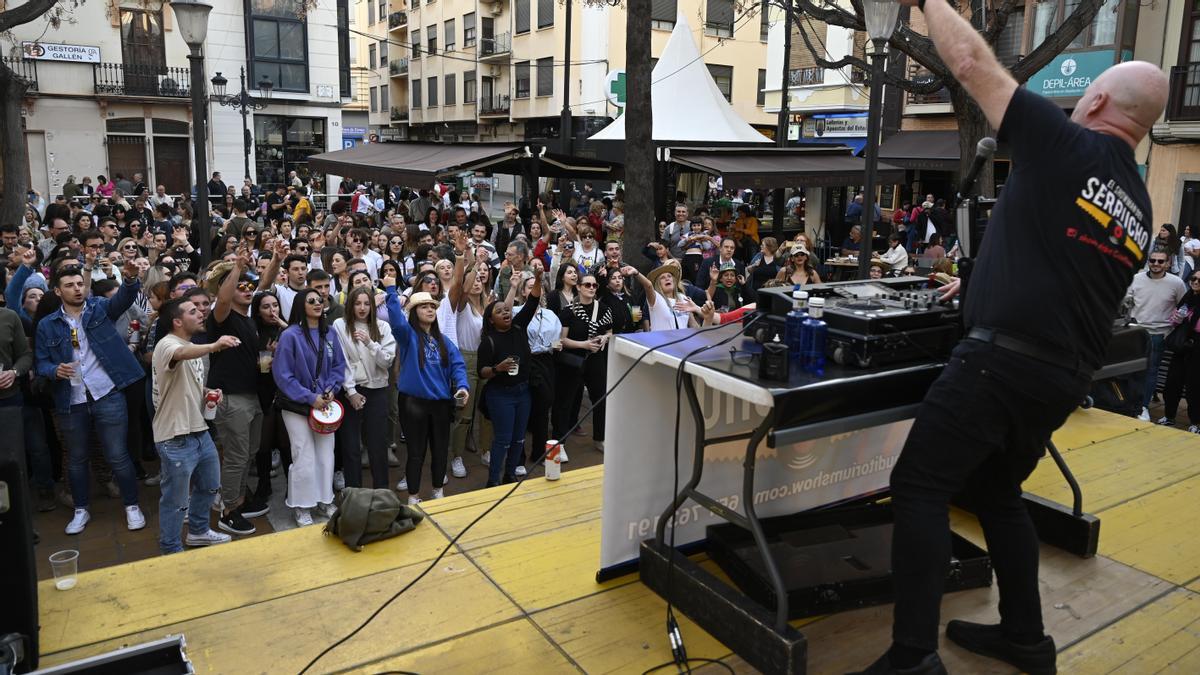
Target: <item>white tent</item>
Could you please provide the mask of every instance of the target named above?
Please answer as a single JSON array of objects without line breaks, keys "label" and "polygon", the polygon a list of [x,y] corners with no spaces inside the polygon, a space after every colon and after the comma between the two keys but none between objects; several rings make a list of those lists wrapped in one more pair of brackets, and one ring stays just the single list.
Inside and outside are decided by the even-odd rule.
[{"label": "white tent", "polygon": [[[733,143],[740,144],[773,142],[755,130],[736,113],[714,82],[692,38],[690,26],[684,14],[680,12],[674,29],[652,73],[651,93],[653,112],[653,140],[657,142],[701,143]],[[622,141],[626,139],[625,121],[627,116],[623,114],[589,139]]]}]

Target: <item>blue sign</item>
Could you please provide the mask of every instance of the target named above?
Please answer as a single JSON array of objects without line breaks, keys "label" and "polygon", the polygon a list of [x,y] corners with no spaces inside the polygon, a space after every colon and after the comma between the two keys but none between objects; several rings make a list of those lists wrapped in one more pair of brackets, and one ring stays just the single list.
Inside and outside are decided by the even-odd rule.
[{"label": "blue sign", "polygon": [[1090,51],[1063,53],[1054,59],[1029,79],[1027,86],[1029,90],[1047,97],[1080,97],[1094,79],[1117,62],[1115,50],[1109,49]]},{"label": "blue sign", "polygon": [[343,138],[342,143],[343,149],[347,149],[355,147],[359,139],[347,138]]},{"label": "blue sign", "polygon": [[360,138],[364,137],[367,131],[366,127],[348,126],[343,126],[343,137]]}]

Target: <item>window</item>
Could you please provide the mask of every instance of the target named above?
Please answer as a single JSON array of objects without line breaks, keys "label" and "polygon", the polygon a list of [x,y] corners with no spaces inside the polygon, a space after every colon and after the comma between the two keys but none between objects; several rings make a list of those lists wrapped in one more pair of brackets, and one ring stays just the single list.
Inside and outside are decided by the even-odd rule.
[{"label": "window", "polygon": [[349,64],[352,66],[358,66],[357,55],[357,38],[354,36],[349,36]]},{"label": "window", "polygon": [[652,28],[666,30],[673,30],[677,15],[677,0],[651,0],[651,22]]},{"label": "window", "polygon": [[444,22],[445,46],[444,48],[446,52],[454,51],[456,39],[455,32],[455,19],[449,19]]},{"label": "window", "polygon": [[998,38],[995,45],[995,52],[999,61],[1007,67],[1011,67],[1021,56],[1022,39],[1024,24],[1024,9],[1020,8],[1011,11],[1004,29]]},{"label": "window", "polygon": [[374,69],[376,66],[377,58],[376,60],[377,49],[375,44],[368,45],[368,68]]},{"label": "window", "polygon": [[420,85],[420,80],[415,80],[412,89],[412,109],[418,109],[422,107],[422,88]]},{"label": "window", "polygon": [[245,0],[248,29],[248,41],[247,52],[253,56],[248,81],[258,82],[265,76],[273,82],[275,91],[304,92],[308,90],[307,43],[307,28],[303,12],[303,0]]},{"label": "window", "polygon": [[734,26],[734,9],[733,0],[707,0],[706,11],[705,34],[721,37],[732,37]]},{"label": "window", "polygon": [[426,31],[427,41],[427,53],[431,56],[437,54],[437,26],[435,25],[428,26]]},{"label": "window", "polygon": [[762,0],[760,11],[760,41],[766,43],[769,37],[770,23],[769,0]]},{"label": "window", "polygon": [[464,84],[463,97],[464,103],[476,103],[476,71],[472,70],[464,72]]},{"label": "window", "polygon": [[456,104],[456,74],[447,74],[444,78],[445,98],[444,105],[449,106]]},{"label": "window", "polygon": [[537,25],[539,29],[554,25],[554,12],[555,0],[538,0],[538,8]]},{"label": "window", "polygon": [[376,23],[375,10],[375,6],[373,2],[368,2],[368,25],[372,25]]},{"label": "window", "polygon": [[385,67],[388,62],[388,43],[385,39],[379,42],[379,67]]},{"label": "window", "polygon": [[530,32],[530,4],[531,0],[515,0],[515,32],[519,34]]},{"label": "window", "polygon": [[379,91],[380,105],[379,112],[384,113],[389,112],[389,88],[386,84],[379,87]]},{"label": "window", "polygon": [[[1066,49],[1075,49],[1097,47],[1112,45],[1117,42],[1116,32],[1118,20],[1118,11],[1119,0],[1104,0],[1091,24],[1078,35]],[[1040,0],[1036,5],[1033,23],[1033,32],[1030,47],[1031,51],[1041,44],[1078,6],[1080,0]]]},{"label": "window", "polygon": [[375,87],[369,87],[369,112],[374,113],[378,111],[377,98],[377,92]]},{"label": "window", "polygon": [[427,78],[428,107],[437,107],[438,104],[437,76]]},{"label": "window", "polygon": [[339,98],[348,99],[354,94],[351,75],[351,66],[355,60],[355,55],[351,46],[351,39],[349,27],[352,22],[352,16],[349,11],[349,0],[336,0],[336,7],[338,47],[339,85]]},{"label": "window", "polygon": [[326,152],[326,118],[291,117],[255,114],[254,119],[254,134],[257,180],[260,185],[277,185],[285,183],[289,171],[296,171],[299,176],[306,179],[310,176],[307,159],[310,155]]},{"label": "window", "polygon": [[129,65],[148,66],[148,70],[165,68],[165,52],[161,11],[156,12],[121,9],[120,14],[123,64]]},{"label": "window", "polygon": [[515,98],[528,98],[530,94],[530,62],[526,61],[515,64]]},{"label": "window", "polygon": [[472,12],[463,16],[463,26],[464,48],[473,47],[476,41],[475,26],[476,15]]},{"label": "window", "polygon": [[388,0],[380,0],[378,3],[378,18],[379,22],[385,22],[388,17]]},{"label": "window", "polygon": [[759,69],[757,72],[757,80],[756,103],[757,106],[765,106],[766,75],[766,69]]},{"label": "window", "polygon": [[537,60],[536,64],[537,72],[537,96],[549,96],[553,94],[553,57],[545,57]]},{"label": "window", "polygon": [[419,60],[421,53],[421,48],[420,31],[415,29],[412,33],[411,42],[411,60]]},{"label": "window", "polygon": [[732,66],[728,66],[707,64],[707,67],[718,88],[725,97],[727,101],[731,101],[732,89],[732,76],[733,70]]}]

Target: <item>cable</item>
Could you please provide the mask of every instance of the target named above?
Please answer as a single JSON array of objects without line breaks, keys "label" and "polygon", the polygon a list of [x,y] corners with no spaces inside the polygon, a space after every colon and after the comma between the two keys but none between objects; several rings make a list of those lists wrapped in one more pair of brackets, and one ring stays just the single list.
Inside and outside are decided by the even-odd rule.
[{"label": "cable", "polygon": [[[698,657],[693,657],[688,659],[688,663],[693,661],[708,664],[713,664],[721,666],[730,673],[736,672],[730,665],[722,661],[714,659]],[[678,665],[673,661],[669,661],[653,667],[644,671],[641,675],[647,675],[672,665]],[[692,670],[685,665],[681,667],[686,668],[686,672],[690,673]]]},{"label": "cable", "polygon": [[[435,568],[440,561],[468,531],[510,497],[525,481],[532,474],[528,474],[515,482],[509,490],[453,537],[429,565],[413,579],[388,599],[357,627],[348,634],[325,648],[305,666],[297,675],[303,675],[324,656],[352,638],[363,629],[393,602]],[[581,415],[575,425],[562,436],[569,437],[591,414],[594,409],[602,402],[631,374],[635,367],[651,353],[693,338],[697,335],[723,328],[723,324],[698,330],[680,338],[648,349],[634,361],[613,385]]]}]

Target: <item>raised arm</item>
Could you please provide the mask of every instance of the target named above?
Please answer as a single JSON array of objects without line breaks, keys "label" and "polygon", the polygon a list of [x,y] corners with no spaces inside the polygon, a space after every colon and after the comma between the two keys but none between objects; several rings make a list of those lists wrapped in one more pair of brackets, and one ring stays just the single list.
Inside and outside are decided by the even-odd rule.
[{"label": "raised arm", "polygon": [[625,279],[636,278],[642,287],[644,291],[649,306],[654,307],[658,295],[649,279],[640,273],[637,269],[630,265],[622,268],[622,274]]},{"label": "raised arm", "polygon": [[469,253],[466,238],[466,233],[460,230],[454,242],[455,256],[452,281],[448,292],[451,308],[456,312],[461,310],[465,303],[465,285],[464,272],[466,268],[466,260]]},{"label": "raised arm", "polygon": [[[267,248],[271,253],[271,258],[266,269],[259,281],[258,292],[263,292],[271,289],[277,279],[283,261],[290,252],[289,245],[286,239],[279,239],[272,242]],[[239,251],[239,262],[242,257]]]},{"label": "raised arm", "polygon": [[[1000,63],[982,36],[945,0],[925,0],[923,12],[930,36],[940,56],[950,69],[954,77],[978,104],[992,127],[999,129],[1010,101],[1017,87],[1016,81]],[[903,0],[903,4],[917,6],[917,0]]]},{"label": "raised arm", "polygon": [[[227,320],[232,308],[232,300],[241,276],[249,264],[249,253],[244,244],[239,249],[234,265],[227,274],[218,290],[217,296],[212,311],[212,317],[216,324],[222,324]],[[271,264],[275,264],[273,259]]]}]

